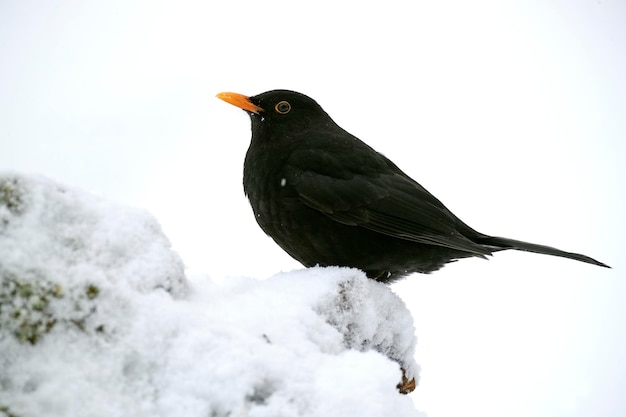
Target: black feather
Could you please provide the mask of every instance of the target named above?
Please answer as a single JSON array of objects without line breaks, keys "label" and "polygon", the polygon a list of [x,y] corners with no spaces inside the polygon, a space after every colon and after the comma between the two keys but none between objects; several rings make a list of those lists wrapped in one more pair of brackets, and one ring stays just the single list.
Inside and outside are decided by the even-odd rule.
[{"label": "black feather", "polygon": [[[429,273],[450,262],[467,257],[485,257],[499,250],[513,249],[564,257],[605,267],[606,265],[587,256],[563,251],[546,246],[481,234],[464,223],[447,209],[441,202],[384,156],[338,126],[315,101],[299,93],[285,90],[275,90],[245,99],[243,108],[262,109],[258,111],[247,110],[252,119],[252,138],[244,164],[244,189],[249,199],[257,221],[261,228],[292,256],[307,266],[319,265],[328,266],[332,265],[356,267],[363,270],[371,277],[387,282],[413,272]],[[285,113],[279,111],[278,102],[289,102],[290,110]]]}]

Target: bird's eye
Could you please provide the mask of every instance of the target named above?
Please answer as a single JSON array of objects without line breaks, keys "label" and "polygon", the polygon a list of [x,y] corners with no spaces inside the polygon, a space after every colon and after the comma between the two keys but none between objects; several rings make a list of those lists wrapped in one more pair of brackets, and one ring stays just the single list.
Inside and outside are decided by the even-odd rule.
[{"label": "bird's eye", "polygon": [[277,112],[280,114],[287,114],[291,109],[291,105],[286,101],[280,101],[275,107],[276,112]]}]

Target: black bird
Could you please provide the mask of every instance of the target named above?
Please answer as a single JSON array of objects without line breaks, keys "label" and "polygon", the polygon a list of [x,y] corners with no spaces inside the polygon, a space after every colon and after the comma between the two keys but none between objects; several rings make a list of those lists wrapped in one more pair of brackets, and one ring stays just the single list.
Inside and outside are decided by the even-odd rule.
[{"label": "black bird", "polygon": [[513,249],[564,257],[604,267],[608,266],[587,256],[563,251],[551,247],[482,234],[469,227],[445,207],[441,202],[384,156],[336,124],[314,100],[295,91],[274,90],[250,97],[234,93],[219,93],[217,97],[246,111],[251,118],[252,138],[245,158],[243,184],[258,224],[280,247],[305,266],[345,266],[360,268],[371,278],[387,283],[413,272],[429,273],[456,259],[474,256],[484,258],[496,251]]}]

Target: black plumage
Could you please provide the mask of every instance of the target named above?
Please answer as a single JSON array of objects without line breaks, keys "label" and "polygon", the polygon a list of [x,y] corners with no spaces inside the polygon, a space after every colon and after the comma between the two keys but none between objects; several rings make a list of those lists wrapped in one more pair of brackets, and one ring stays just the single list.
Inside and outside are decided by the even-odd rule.
[{"label": "black plumage", "polygon": [[306,266],[351,266],[365,271],[369,277],[385,282],[391,281],[413,272],[427,273],[437,270],[450,261],[471,256],[484,257],[506,248],[559,256],[606,267],[603,263],[584,255],[566,252],[546,246],[482,234],[469,227],[446,208],[441,202],[384,156],[337,125],[314,100],[302,94],[286,90],[274,90],[250,97],[234,93],[220,93],[218,97],[245,110],[250,115],[252,126],[252,139],[245,158],[243,184],[258,223],[286,252]]}]

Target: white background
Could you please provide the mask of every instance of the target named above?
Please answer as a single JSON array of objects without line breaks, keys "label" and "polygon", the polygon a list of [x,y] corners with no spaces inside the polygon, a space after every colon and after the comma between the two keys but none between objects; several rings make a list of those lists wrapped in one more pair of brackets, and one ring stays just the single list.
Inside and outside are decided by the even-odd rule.
[{"label": "white background", "polygon": [[590,255],[614,267],[608,270],[568,260],[525,253],[498,253],[491,261],[463,260],[429,276],[415,275],[392,287],[413,311],[419,339],[417,359],[423,368],[422,382],[411,398],[428,416],[621,416],[626,414],[626,293],[624,251],[626,100],[626,5],[619,1],[548,1],[510,2],[307,2],[250,1],[234,2],[53,2],[0,1],[0,168],[45,176],[154,213],[191,271],[220,279],[236,276],[264,277],[300,267],[257,228],[241,187],[242,165],[250,134],[248,117],[241,111],[215,98],[216,92],[231,91],[252,95],[279,87],[310,94],[343,127],[388,156],[473,227],[482,232],[540,243]]}]

